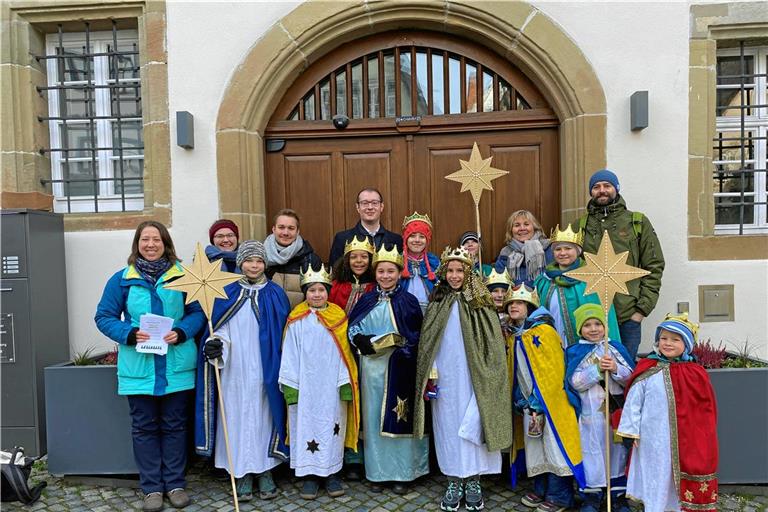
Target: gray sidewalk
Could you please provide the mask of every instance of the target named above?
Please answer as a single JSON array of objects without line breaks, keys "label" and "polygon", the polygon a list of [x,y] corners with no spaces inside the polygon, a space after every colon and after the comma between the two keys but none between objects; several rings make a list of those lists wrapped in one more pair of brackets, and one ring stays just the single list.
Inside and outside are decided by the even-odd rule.
[{"label": "gray sidewalk", "polygon": [[[255,500],[241,504],[241,511],[273,511],[300,512],[312,510],[327,510],[336,512],[365,511],[387,512],[402,511],[439,510],[438,504],[444,488],[444,477],[430,476],[419,479],[411,488],[411,492],[401,497],[386,489],[381,493],[374,493],[366,483],[353,482],[345,484],[347,495],[335,499],[329,498],[322,490],[318,500],[310,501],[301,499],[298,494],[300,481],[290,477],[289,471],[281,470],[275,476],[282,493],[272,501]],[[35,483],[47,479],[48,485],[39,501],[30,507],[7,503],[3,504],[2,510],[59,512],[72,511],[88,511],[99,512],[141,510],[141,492],[136,488],[89,485],[66,478],[57,478],[48,474],[43,461],[36,463],[31,481]],[[185,511],[190,512],[207,511],[226,512],[234,510],[229,491],[229,481],[213,477],[198,463],[191,468],[188,477],[188,486],[193,502]],[[524,479],[515,491],[499,477],[485,478],[483,484],[487,510],[532,511],[520,503],[520,497],[531,488],[529,482]],[[722,488],[718,510],[756,512],[768,510],[768,489],[763,487]],[[168,503],[165,510],[173,510]]]}]

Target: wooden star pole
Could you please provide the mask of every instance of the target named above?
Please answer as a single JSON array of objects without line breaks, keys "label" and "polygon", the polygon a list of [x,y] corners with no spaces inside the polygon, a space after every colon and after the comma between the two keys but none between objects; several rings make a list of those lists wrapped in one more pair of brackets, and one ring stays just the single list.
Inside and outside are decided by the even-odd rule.
[{"label": "wooden star pole", "polygon": [[[605,229],[597,254],[587,253],[583,254],[587,265],[564,273],[567,276],[586,283],[584,297],[592,293],[597,293],[600,303],[603,308],[606,320],[616,293],[629,294],[626,283],[650,274],[650,272],[627,264],[628,251],[615,254],[608,230]],[[612,430],[610,421],[609,402],[609,386],[610,372],[606,369],[604,373],[605,389],[604,397],[605,429],[605,454],[607,511],[611,512],[610,459],[610,443]],[[610,354],[608,330],[606,324],[606,334],[604,340],[604,354]]]},{"label": "wooden star pole", "polygon": [[485,280],[482,270],[482,239],[479,206],[483,190],[494,191],[491,182],[495,179],[507,174],[509,172],[491,167],[492,157],[483,159],[478,148],[477,142],[474,142],[469,161],[459,160],[461,167],[462,168],[444,177],[447,179],[458,182],[462,185],[460,192],[470,191],[475,206],[476,226],[479,241],[478,248],[478,264],[481,279]]},{"label": "wooden star pole", "polygon": [[[198,301],[206,318],[210,335],[213,335],[213,327],[211,319],[214,301],[218,298],[226,299],[227,295],[223,288],[227,285],[239,280],[242,276],[221,270],[221,259],[209,262],[200,243],[196,247],[195,255],[191,266],[182,265],[185,271],[184,276],[172,282],[165,285],[165,289],[174,289],[186,293],[186,304]],[[214,371],[218,393],[219,408],[221,417],[233,499],[236,512],[240,510],[238,501],[231,454],[219,368],[217,364],[213,364]]]}]

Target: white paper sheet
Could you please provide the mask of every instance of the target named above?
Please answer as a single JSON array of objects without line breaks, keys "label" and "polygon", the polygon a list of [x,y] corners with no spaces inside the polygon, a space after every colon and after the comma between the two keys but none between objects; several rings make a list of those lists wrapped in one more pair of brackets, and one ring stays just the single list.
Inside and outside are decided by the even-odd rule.
[{"label": "white paper sheet", "polygon": [[147,341],[136,344],[136,352],[161,355],[166,355],[168,350],[168,344],[162,339],[172,329],[174,320],[172,318],[151,314],[145,314],[140,317],[140,330],[148,333],[151,338]]}]

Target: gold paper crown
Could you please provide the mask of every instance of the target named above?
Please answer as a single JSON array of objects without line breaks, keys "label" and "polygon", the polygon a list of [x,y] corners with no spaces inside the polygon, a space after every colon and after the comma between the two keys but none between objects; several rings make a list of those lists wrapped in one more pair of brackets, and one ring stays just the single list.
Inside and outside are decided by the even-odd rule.
[{"label": "gold paper crown", "polygon": [[441,256],[440,261],[440,267],[444,266],[449,261],[453,260],[460,261],[470,266],[474,263],[471,256],[467,250],[462,247],[451,248],[451,247],[447,245]]},{"label": "gold paper crown", "polygon": [[673,321],[681,323],[684,325],[693,333],[694,339],[697,339],[698,335],[699,324],[694,323],[689,320],[687,311],[680,314],[676,314],[668,313],[663,321]]},{"label": "gold paper crown", "polygon": [[525,301],[539,308],[540,302],[536,288],[530,288],[522,283],[516,286],[511,286],[507,291],[504,298],[504,308],[512,301]]},{"label": "gold paper crown", "polygon": [[309,284],[320,283],[331,285],[332,284],[332,280],[331,276],[322,263],[319,271],[314,271],[311,265],[309,265],[306,272],[300,271],[300,286],[304,286]]},{"label": "gold paper crown", "polygon": [[372,266],[374,267],[381,262],[389,262],[397,265],[402,270],[404,266],[402,254],[398,251],[397,246],[393,244],[391,250],[387,250],[384,243],[381,247],[374,255]]},{"label": "gold paper crown", "polygon": [[566,230],[561,231],[558,224],[552,231],[550,237],[550,243],[561,242],[566,242],[575,244],[582,248],[583,244],[583,233],[581,230],[574,232],[569,224]]},{"label": "gold paper crown", "polygon": [[507,270],[500,273],[496,272],[495,267],[489,275],[485,283],[488,288],[495,285],[503,285],[507,287],[511,286],[513,282]]},{"label": "gold paper crown", "polygon": [[371,241],[369,237],[363,236],[362,240],[359,240],[357,236],[355,235],[352,240],[345,243],[344,250],[343,254],[345,255],[355,250],[361,250],[367,252],[372,255],[375,253],[375,248]]},{"label": "gold paper crown", "polygon": [[410,223],[416,221],[420,221],[424,222],[428,225],[431,230],[432,228],[432,224],[431,220],[427,214],[422,215],[415,211],[412,215],[405,217],[402,225],[403,229]]}]

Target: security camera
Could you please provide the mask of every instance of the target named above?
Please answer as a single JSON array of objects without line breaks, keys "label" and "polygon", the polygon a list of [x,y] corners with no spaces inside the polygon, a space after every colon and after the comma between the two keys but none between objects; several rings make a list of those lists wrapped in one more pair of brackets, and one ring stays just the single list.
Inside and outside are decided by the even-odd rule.
[{"label": "security camera", "polygon": [[346,129],[349,124],[350,120],[346,115],[341,114],[335,115],[332,119],[333,124],[336,129],[341,130]]}]

